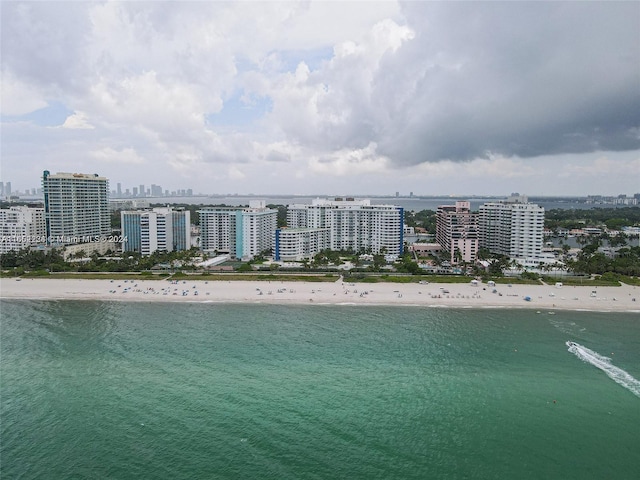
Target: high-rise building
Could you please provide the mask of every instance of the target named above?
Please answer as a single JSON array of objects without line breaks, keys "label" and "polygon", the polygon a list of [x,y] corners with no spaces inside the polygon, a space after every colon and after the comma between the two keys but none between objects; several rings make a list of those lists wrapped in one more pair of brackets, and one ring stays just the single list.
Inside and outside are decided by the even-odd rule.
[{"label": "high-rise building", "polygon": [[95,174],[63,173],[52,174],[48,171],[43,171],[43,187],[47,235],[50,243],[59,244],[80,243],[92,241],[99,237],[107,235],[111,232],[109,207],[108,202],[109,198],[108,179]]},{"label": "high-rise building", "polygon": [[223,252],[235,254],[236,224],[236,220],[239,210],[234,208],[226,207],[215,207],[202,209],[198,211],[200,223],[200,249],[206,253]]},{"label": "high-rise building", "polygon": [[46,243],[46,228],[44,208],[32,208],[24,206],[13,206],[7,209],[0,209],[0,253],[3,254],[13,250],[20,250],[35,245]]},{"label": "high-rise building", "polygon": [[297,204],[289,205],[287,215],[287,223],[289,228],[328,228],[330,232],[330,249],[356,252],[369,251],[374,254],[401,255],[403,251],[403,235],[404,215],[403,208],[395,205],[372,205],[369,199],[359,200],[348,197],[331,200],[323,199],[314,199],[311,204]]},{"label": "high-rise building", "polygon": [[117,195],[119,199],[122,195],[121,183],[117,183],[117,187],[116,194]]},{"label": "high-rise building", "polygon": [[295,261],[312,258],[317,253],[330,248],[331,233],[329,228],[284,228],[276,230],[274,261],[278,261],[282,260]]},{"label": "high-rise building", "polygon": [[123,243],[123,251],[136,251],[145,256],[149,255],[156,251],[182,251],[190,248],[190,210],[175,210],[169,207],[164,207],[151,210],[121,211],[121,220]]},{"label": "high-rise building", "polygon": [[480,206],[478,222],[480,237],[480,248],[486,248],[492,253],[505,255],[515,260],[521,260],[530,263],[541,257],[543,242],[544,216],[544,208],[529,202],[527,197],[514,194],[505,201],[486,203]]},{"label": "high-rise building", "polygon": [[453,205],[443,205],[438,207],[436,218],[436,242],[440,244],[445,252],[449,252],[450,262],[453,265],[463,262],[473,262],[476,260],[479,244],[477,217],[470,209],[470,202],[466,201],[458,201]]},{"label": "high-rise building", "polygon": [[223,252],[229,253],[240,259],[247,260],[274,248],[275,234],[277,223],[277,210],[266,208],[264,201],[251,201],[249,208],[235,208],[231,207],[213,208],[206,208],[199,210],[201,239],[200,247],[206,253]]},{"label": "high-rise building", "polygon": [[139,187],[139,196],[144,197],[146,194],[145,190],[145,186],[142,184],[140,184]]}]

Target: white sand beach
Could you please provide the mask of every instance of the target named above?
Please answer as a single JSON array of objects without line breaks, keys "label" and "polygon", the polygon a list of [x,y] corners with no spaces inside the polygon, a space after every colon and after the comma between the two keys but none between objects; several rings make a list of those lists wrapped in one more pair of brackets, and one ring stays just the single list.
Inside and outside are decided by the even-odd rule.
[{"label": "white sand beach", "polygon": [[145,280],[27,279],[1,278],[0,283],[0,299],[56,299],[173,302],[185,301],[190,302],[235,303],[378,305],[410,305],[430,307],[499,308],[528,308],[547,311],[564,309],[575,310],[640,312],[640,287],[625,285],[618,287],[563,286],[559,288],[553,285],[504,285],[488,286],[484,284],[447,284],[349,283],[341,279],[336,282],[328,283],[289,281],[209,281],[181,279],[177,281],[161,280]]}]

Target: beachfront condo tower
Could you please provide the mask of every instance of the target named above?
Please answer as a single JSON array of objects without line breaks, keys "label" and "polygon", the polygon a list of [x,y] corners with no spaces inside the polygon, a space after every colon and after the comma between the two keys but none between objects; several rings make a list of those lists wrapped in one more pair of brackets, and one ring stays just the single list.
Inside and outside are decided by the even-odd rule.
[{"label": "beachfront condo tower", "polygon": [[442,246],[443,251],[447,252],[450,258],[450,264],[455,265],[464,262],[471,263],[476,260],[479,245],[479,241],[477,215],[471,212],[469,201],[458,201],[453,205],[443,205],[438,207],[436,218],[436,242]]},{"label": "beachfront condo tower", "polygon": [[287,223],[289,228],[329,229],[329,244],[326,248],[336,251],[366,252],[376,254],[384,254],[392,256],[400,256],[403,251],[403,235],[404,215],[403,208],[395,205],[372,205],[369,199],[357,200],[350,197],[343,198],[339,197],[332,200],[326,199],[314,199],[311,204],[295,204],[289,205],[287,213]]},{"label": "beachfront condo tower", "polygon": [[140,252],[144,257],[157,251],[182,251],[191,248],[190,241],[190,210],[174,209],[170,207],[163,207],[150,210],[121,211],[122,239],[123,252],[130,251]]},{"label": "beachfront condo tower", "polygon": [[526,196],[514,194],[505,201],[484,203],[479,209],[479,219],[480,247],[488,249],[491,253],[504,255],[523,264],[535,264],[542,256],[544,220],[544,208],[529,202]]},{"label": "beachfront condo tower", "polygon": [[228,253],[238,259],[249,260],[265,252],[271,253],[274,247],[275,233],[277,226],[277,210],[267,208],[263,200],[250,201],[249,207],[240,208],[232,207],[217,207],[205,208],[198,211],[200,220],[200,249],[206,253]]},{"label": "beachfront condo tower", "polygon": [[331,244],[331,232],[329,228],[282,228],[276,230],[276,234],[274,260],[279,261],[298,261],[311,258],[323,250],[329,249]]},{"label": "beachfront condo tower", "polygon": [[44,171],[42,181],[44,197],[46,228],[49,244],[68,244],[90,242],[94,242],[98,239],[111,233],[109,205],[109,196],[108,179],[95,174],[65,173],[52,174],[48,171]]}]

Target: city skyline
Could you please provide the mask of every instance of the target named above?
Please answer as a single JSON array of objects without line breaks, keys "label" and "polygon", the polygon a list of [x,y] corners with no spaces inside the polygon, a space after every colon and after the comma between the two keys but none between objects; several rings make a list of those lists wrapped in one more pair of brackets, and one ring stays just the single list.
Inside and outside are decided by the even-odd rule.
[{"label": "city skyline", "polygon": [[637,28],[639,2],[508,3],[412,2],[336,3],[106,2],[68,2],[62,9],[57,2],[2,2],[2,130],[2,175],[15,191],[38,188],[42,171],[97,173],[110,179],[110,186],[164,185],[169,191],[192,189],[195,194],[314,195],[322,193],[361,196],[404,194],[429,195],[506,195],[516,191],[538,196],[634,195],[640,175],[640,33]]},{"label": "city skyline", "polygon": [[[401,191],[354,195],[350,192],[311,192],[304,194],[291,194],[280,192],[201,192],[195,191],[191,188],[166,189],[161,185],[151,184],[147,185],[134,182],[124,185],[120,182],[114,182],[108,178],[110,186],[109,191],[111,199],[160,198],[181,197],[260,197],[271,198],[280,196],[287,197],[323,197],[350,196],[360,198],[421,198],[503,198],[507,198],[515,192],[511,191],[485,194],[467,194],[463,193],[447,194],[435,194],[418,191]],[[636,190],[627,192],[617,192],[605,195],[598,192],[589,192],[579,195],[541,195],[534,193],[526,192],[527,196],[539,198],[557,198],[597,200],[631,199],[640,196]],[[0,199],[8,199],[9,194],[23,200],[42,198],[43,192],[41,175],[39,187],[27,188],[22,190],[13,188],[11,181],[0,181]],[[140,195],[141,187],[144,187],[145,195]],[[86,172],[73,172],[74,173],[86,174]],[[55,172],[63,174],[71,172]]]}]

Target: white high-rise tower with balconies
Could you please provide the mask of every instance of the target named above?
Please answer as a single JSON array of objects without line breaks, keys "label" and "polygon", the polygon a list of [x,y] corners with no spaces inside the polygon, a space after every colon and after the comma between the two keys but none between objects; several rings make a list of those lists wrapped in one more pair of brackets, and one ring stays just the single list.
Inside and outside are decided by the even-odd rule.
[{"label": "white high-rise tower with balconies", "polygon": [[46,226],[49,243],[56,244],[67,244],[88,242],[107,235],[111,232],[110,215],[108,204],[109,192],[108,179],[95,174],[63,173],[52,174],[48,171],[44,171],[42,181],[44,197]]},{"label": "white high-rise tower with balconies", "polygon": [[528,197],[514,194],[503,202],[492,202],[483,204],[479,209],[479,218],[480,248],[486,248],[492,253],[505,255],[524,264],[535,264],[537,260],[541,258],[543,243],[544,217],[544,208],[528,202]]}]

